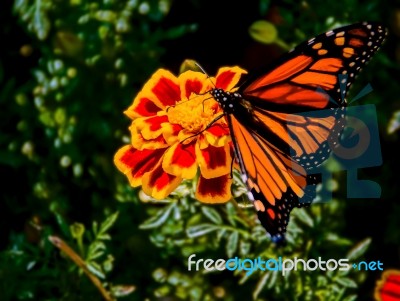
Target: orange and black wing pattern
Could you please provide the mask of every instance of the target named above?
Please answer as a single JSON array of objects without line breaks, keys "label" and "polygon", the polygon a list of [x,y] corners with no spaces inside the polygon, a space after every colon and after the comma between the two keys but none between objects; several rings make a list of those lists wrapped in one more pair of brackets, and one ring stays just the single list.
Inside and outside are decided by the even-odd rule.
[{"label": "orange and black wing pattern", "polygon": [[247,185],[249,190],[248,197],[253,202],[258,214],[258,217],[261,223],[271,236],[274,241],[279,242],[283,240],[291,210],[295,207],[299,207],[310,204],[315,197],[315,186],[319,180],[313,175],[307,175],[305,169],[289,158],[287,154],[272,144],[256,131],[249,129],[234,116],[228,115],[227,118],[231,133],[233,133],[232,138],[235,148],[236,156],[242,171],[242,179]]},{"label": "orange and black wing pattern", "polygon": [[260,221],[275,241],[282,241],[292,208],[310,204],[315,197],[315,187],[318,180],[316,176],[309,174],[312,169],[318,166],[329,157],[330,152],[337,142],[345,123],[344,120],[347,90],[354,81],[357,74],[382,44],[386,35],[386,30],[380,23],[364,22],[343,27],[324,33],[301,44],[288,53],[274,66],[253,75],[236,93],[230,94],[217,89],[212,94],[222,106],[227,117],[235,150],[236,158],[240,166],[243,180],[248,184],[249,198],[254,201]]},{"label": "orange and black wing pattern", "polygon": [[269,71],[264,71],[262,75],[255,76],[242,87],[241,94],[251,105],[255,119],[273,129],[291,148],[291,156],[301,165],[308,169],[315,167],[328,158],[330,150],[337,142],[337,138],[344,126],[344,117],[346,102],[346,93],[363,66],[368,62],[381,45],[386,35],[386,30],[381,24],[364,22],[347,26],[324,33],[301,44],[282,58],[278,65]]}]

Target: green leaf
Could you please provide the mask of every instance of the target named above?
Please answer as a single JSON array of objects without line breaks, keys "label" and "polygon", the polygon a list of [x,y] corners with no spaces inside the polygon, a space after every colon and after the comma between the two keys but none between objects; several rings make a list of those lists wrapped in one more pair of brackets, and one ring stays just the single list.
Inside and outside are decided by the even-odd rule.
[{"label": "green leaf", "polygon": [[195,24],[191,24],[189,25],[182,25],[174,27],[169,29],[163,33],[163,38],[166,39],[176,39],[180,37],[189,32],[192,32],[196,30],[197,29],[197,25]]},{"label": "green leaf", "polygon": [[104,255],[105,252],[102,250],[98,250],[97,252],[93,252],[89,255],[88,260],[94,260]]},{"label": "green leaf", "polygon": [[234,217],[234,220],[241,224],[242,225],[246,227],[250,227],[249,226],[246,220],[243,219],[237,215]]},{"label": "green leaf", "polygon": [[36,0],[34,4],[28,8],[23,5],[24,3],[20,1],[19,3],[14,6],[14,7],[21,15],[25,22],[32,24],[32,29],[36,34],[39,40],[43,40],[47,37],[50,30],[51,24],[48,18],[47,13],[48,7],[46,7],[46,0]]},{"label": "green leaf", "polygon": [[271,275],[271,278],[267,285],[268,290],[269,289],[272,288],[275,284],[277,279],[278,273],[278,271],[273,271]]},{"label": "green leaf", "polygon": [[55,125],[55,124],[52,113],[49,111],[44,111],[39,114],[39,119],[45,126],[50,127],[54,127]]},{"label": "green leaf", "polygon": [[350,295],[346,297],[342,300],[345,301],[353,301],[357,300],[358,296],[356,295]]},{"label": "green leaf", "polygon": [[247,281],[252,274],[243,273],[245,274],[241,274],[243,275],[238,282],[239,285],[241,285]]},{"label": "green leaf", "polygon": [[338,235],[339,234],[333,233],[327,233],[325,236],[325,240],[330,241],[334,243],[336,244],[334,245],[340,245],[347,246],[352,245],[352,241],[349,239],[343,238]]},{"label": "green leaf", "polygon": [[174,209],[173,214],[174,218],[176,221],[181,220],[182,216],[180,210],[181,209],[177,206],[175,206]]},{"label": "green leaf", "polygon": [[103,271],[102,270],[101,266],[95,262],[89,262],[85,264],[87,265],[86,266],[91,273],[102,279],[105,279],[105,275]]},{"label": "green leaf", "polygon": [[95,18],[99,21],[106,22],[110,22],[110,23],[114,22],[117,16],[116,17],[116,13],[110,10],[98,10],[94,15]]},{"label": "green leaf", "polygon": [[237,214],[235,207],[232,203],[233,202],[228,202],[226,206],[227,212],[227,217],[229,222],[232,226],[236,226],[236,223],[235,218]]},{"label": "green leaf", "polygon": [[42,40],[46,39],[50,30],[51,24],[44,9],[41,8],[41,4],[42,0],[37,0],[37,4],[34,21],[34,27],[37,33],[38,39]]},{"label": "green leaf", "polygon": [[116,212],[108,217],[100,226],[99,231],[97,237],[97,238],[101,235],[105,233],[110,229],[117,219],[119,214],[118,210],[117,212]]},{"label": "green leaf", "polygon": [[98,223],[95,221],[93,221],[92,226],[92,230],[95,236],[97,236],[98,232]]},{"label": "green leaf", "polygon": [[226,233],[226,229],[220,229],[219,231],[218,229],[217,235],[217,239],[218,243],[220,242],[222,238],[225,234]]},{"label": "green leaf", "polygon": [[259,293],[261,292],[265,285],[271,274],[271,272],[266,272],[257,283],[256,287],[252,294],[253,300],[257,300],[258,298]]},{"label": "green leaf", "polygon": [[397,112],[394,112],[389,122],[389,124],[387,130],[388,134],[392,134],[397,131],[400,127],[400,111],[395,111]]},{"label": "green leaf", "polygon": [[304,208],[297,208],[296,213],[296,217],[303,223],[311,227],[313,227],[314,223],[313,220]]},{"label": "green leaf", "polygon": [[335,283],[330,286],[332,292],[335,293],[336,299],[337,300],[341,300],[340,296],[343,295],[345,289],[344,288],[339,286]]},{"label": "green leaf", "polygon": [[202,206],[201,209],[204,215],[212,222],[216,224],[222,224],[222,219],[220,215],[217,211],[217,210],[211,207],[207,206]]},{"label": "green leaf", "polygon": [[206,234],[219,229],[219,227],[213,224],[199,224],[201,225],[192,226],[187,229],[186,232],[189,238],[193,238],[205,235]]},{"label": "green leaf", "polygon": [[26,271],[30,271],[36,264],[38,262],[34,261],[30,261],[27,265],[26,267]]},{"label": "green leaf", "polygon": [[338,283],[343,286],[347,288],[356,288],[358,287],[356,282],[353,280],[349,278],[339,278],[335,279],[337,283]]},{"label": "green leaf", "polygon": [[108,234],[99,234],[96,238],[99,240],[111,240],[111,236]]},{"label": "green leaf", "polygon": [[28,5],[28,0],[17,0],[15,1],[14,2],[14,10],[23,12],[22,11],[26,10],[26,9]]},{"label": "green leaf", "polygon": [[117,285],[111,287],[111,293],[114,297],[118,298],[119,297],[124,297],[129,295],[136,290],[136,287],[132,285]]},{"label": "green leaf", "polygon": [[235,252],[236,252],[238,245],[238,243],[239,235],[237,231],[235,231],[231,233],[228,238],[226,248],[226,252],[228,257],[232,257]]},{"label": "green leaf", "polygon": [[151,218],[147,220],[138,227],[141,229],[151,229],[156,228],[162,225],[167,220],[171,213],[176,203],[171,203],[159,211],[157,212],[156,216],[152,217]]},{"label": "green leaf", "polygon": [[103,269],[105,272],[109,272],[112,271],[113,267],[113,263],[115,259],[114,258],[112,255],[108,255],[107,259],[103,262],[102,267],[103,265]]},{"label": "green leaf", "polygon": [[61,214],[57,213],[55,213],[56,218],[57,222],[63,233],[66,237],[69,237],[71,233],[68,225]]},{"label": "green leaf", "polygon": [[242,256],[245,256],[250,252],[251,244],[252,243],[248,242],[241,240],[239,246],[240,244],[240,251],[239,251]]},{"label": "green leaf", "polygon": [[359,258],[360,257],[366,252],[369,247],[370,243],[371,245],[371,239],[369,238],[367,238],[360,242],[354,247],[349,251],[346,257],[350,260],[354,260]]},{"label": "green leaf", "polygon": [[94,259],[99,257],[104,254],[104,249],[105,251],[106,247],[104,243],[100,241],[93,241],[95,242],[91,243],[88,249],[87,255],[86,258],[87,261],[90,261]]}]

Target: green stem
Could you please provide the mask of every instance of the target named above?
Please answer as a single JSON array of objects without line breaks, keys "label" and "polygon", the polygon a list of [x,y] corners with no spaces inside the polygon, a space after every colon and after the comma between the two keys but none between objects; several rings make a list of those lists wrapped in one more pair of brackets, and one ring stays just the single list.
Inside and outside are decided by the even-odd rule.
[{"label": "green stem", "polygon": [[291,48],[287,43],[282,40],[278,38],[275,41],[276,44],[282,48],[287,51],[289,51]]},{"label": "green stem", "polygon": [[255,227],[255,223],[253,219],[249,219],[247,215],[243,212],[242,208],[238,206],[237,202],[234,200],[231,201],[235,208],[238,213],[239,217],[243,219],[251,228]]},{"label": "green stem", "polygon": [[82,256],[84,255],[84,249],[82,237],[84,235],[79,236],[77,239],[77,243],[79,251]]}]

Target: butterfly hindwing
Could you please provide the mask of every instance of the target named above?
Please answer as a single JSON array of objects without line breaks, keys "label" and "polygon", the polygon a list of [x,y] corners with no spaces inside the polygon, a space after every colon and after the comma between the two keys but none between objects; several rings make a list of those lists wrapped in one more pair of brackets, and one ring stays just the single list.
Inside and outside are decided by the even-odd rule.
[{"label": "butterfly hindwing", "polygon": [[296,162],[308,170],[318,166],[329,157],[330,152],[337,142],[337,138],[340,134],[345,124],[344,117],[345,107],[333,108],[293,114],[278,112],[273,112],[261,109],[257,107],[253,107],[253,121],[261,129],[265,128],[264,132],[270,132],[269,138],[271,142],[278,141],[287,149],[287,154]]},{"label": "butterfly hindwing", "polygon": [[288,188],[288,189],[276,203],[275,206],[271,206],[265,199],[261,193],[259,193],[253,189],[251,191],[255,199],[254,204],[257,212],[258,218],[263,226],[270,234],[274,242],[282,242],[289,222],[291,211],[297,207],[308,207],[316,197],[316,185],[320,182],[320,178],[314,175],[307,175],[307,185],[304,189],[304,193],[303,197],[300,197],[294,193],[292,189]]},{"label": "butterfly hindwing", "polygon": [[[258,212],[259,218],[262,224],[272,236],[272,238],[278,240],[283,237],[289,217],[290,212],[293,206],[299,206],[311,203],[310,194],[306,196],[303,192],[308,189],[308,185],[305,170],[300,166],[294,162],[283,152],[277,149],[256,132],[249,130],[233,116],[228,116],[229,123],[235,150],[238,150],[237,156],[242,170],[243,179],[247,184],[249,191],[249,198],[253,201]],[[300,195],[305,198],[304,203],[299,202]]]}]

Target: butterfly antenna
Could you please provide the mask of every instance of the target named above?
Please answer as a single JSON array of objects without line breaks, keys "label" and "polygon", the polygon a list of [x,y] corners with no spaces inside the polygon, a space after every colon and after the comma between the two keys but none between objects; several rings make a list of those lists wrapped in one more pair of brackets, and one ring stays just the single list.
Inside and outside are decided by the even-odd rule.
[{"label": "butterfly antenna", "polygon": [[207,77],[210,81],[214,87],[215,89],[216,87],[214,83],[211,79],[211,78],[201,65],[196,62],[195,64]]},{"label": "butterfly antenna", "polygon": [[[175,107],[183,104],[204,95],[204,94],[208,93],[207,91],[206,93],[202,93],[195,96],[191,98],[184,101],[180,101],[178,104],[174,105],[168,106],[166,110],[168,113],[168,110]],[[211,97],[206,99],[204,100],[207,100],[213,98]],[[204,110],[204,104],[203,106],[203,112]]]},{"label": "butterfly antenna", "polygon": [[[216,88],[215,84],[211,79],[211,78],[202,66],[196,62],[195,64],[206,76],[209,81],[210,81],[214,88]],[[212,97],[208,98],[204,100],[203,101],[203,113],[204,111],[204,102],[209,99],[212,99]],[[205,92],[207,93],[210,91]]]}]

